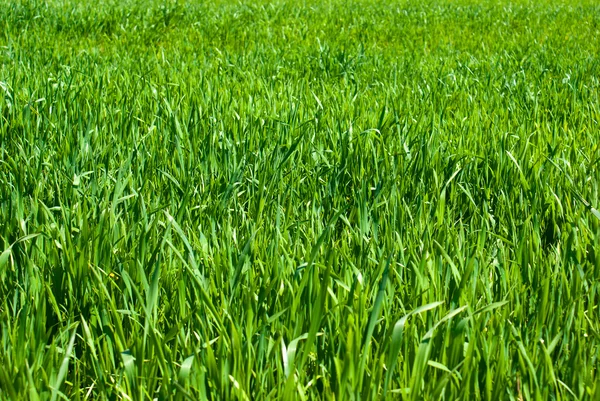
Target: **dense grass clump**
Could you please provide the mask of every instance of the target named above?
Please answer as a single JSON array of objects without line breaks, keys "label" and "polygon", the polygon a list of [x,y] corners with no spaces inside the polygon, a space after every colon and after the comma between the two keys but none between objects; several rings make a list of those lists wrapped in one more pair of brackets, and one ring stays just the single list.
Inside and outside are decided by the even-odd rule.
[{"label": "dense grass clump", "polygon": [[6,0],[0,8],[0,400],[46,399],[377,400],[583,400],[600,398],[600,162],[600,7],[594,1],[378,1],[342,0],[312,1]]}]

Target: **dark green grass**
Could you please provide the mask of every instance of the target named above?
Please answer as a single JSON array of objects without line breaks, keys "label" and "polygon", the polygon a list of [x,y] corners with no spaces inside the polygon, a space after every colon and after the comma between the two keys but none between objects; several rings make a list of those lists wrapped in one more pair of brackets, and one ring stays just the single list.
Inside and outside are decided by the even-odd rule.
[{"label": "dark green grass", "polygon": [[591,2],[393,2],[341,1],[211,2],[8,0],[0,10],[0,399],[273,399],[583,400],[600,398],[599,354],[600,350],[600,193],[600,7]]}]

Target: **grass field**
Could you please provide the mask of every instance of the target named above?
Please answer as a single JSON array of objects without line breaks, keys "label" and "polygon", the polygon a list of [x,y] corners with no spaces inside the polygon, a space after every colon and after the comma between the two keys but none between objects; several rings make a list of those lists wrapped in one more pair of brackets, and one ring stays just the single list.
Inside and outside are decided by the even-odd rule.
[{"label": "grass field", "polygon": [[0,8],[0,399],[213,400],[599,400],[600,396],[600,134],[600,5],[592,1],[378,1],[338,0],[314,1],[5,0]]}]

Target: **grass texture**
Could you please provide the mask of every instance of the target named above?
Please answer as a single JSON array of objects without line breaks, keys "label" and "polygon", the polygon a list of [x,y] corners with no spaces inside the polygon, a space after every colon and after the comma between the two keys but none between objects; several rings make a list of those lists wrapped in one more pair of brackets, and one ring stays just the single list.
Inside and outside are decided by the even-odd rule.
[{"label": "grass texture", "polygon": [[598,400],[600,396],[600,185],[600,6],[591,1],[378,1],[340,0],[312,1],[6,0],[0,8],[0,397],[4,400],[381,400]]}]

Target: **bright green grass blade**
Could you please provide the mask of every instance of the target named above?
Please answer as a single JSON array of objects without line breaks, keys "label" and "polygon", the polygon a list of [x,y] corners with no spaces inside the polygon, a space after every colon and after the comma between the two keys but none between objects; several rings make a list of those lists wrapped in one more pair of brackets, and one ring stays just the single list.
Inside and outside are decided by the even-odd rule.
[{"label": "bright green grass blade", "polygon": [[73,333],[70,338],[67,348],[64,351],[64,356],[57,375],[53,383],[50,384],[50,388],[52,389],[51,401],[55,401],[58,397],[60,388],[64,381],[67,375],[70,360],[72,356],[75,341],[77,332],[77,323],[73,328]]},{"label": "bright green grass blade", "polygon": [[386,363],[387,369],[384,386],[384,398],[387,392],[391,377],[393,377],[396,364],[397,364],[397,359],[401,348],[404,331],[408,318],[414,315],[418,315],[427,311],[432,310],[444,304],[444,302],[440,301],[418,307],[404,316],[396,322],[394,326],[390,343],[390,349]]},{"label": "bright green grass blade", "polygon": [[368,357],[372,338],[376,323],[379,318],[383,304],[389,272],[389,268],[392,257],[391,253],[386,263],[380,282],[378,291],[371,311],[362,346],[362,353],[358,373],[359,380],[362,382],[367,358]]}]

